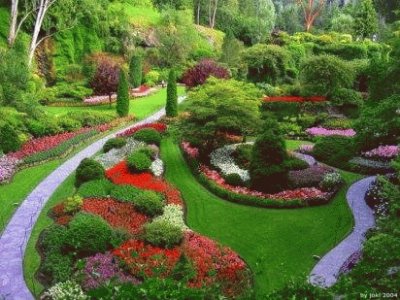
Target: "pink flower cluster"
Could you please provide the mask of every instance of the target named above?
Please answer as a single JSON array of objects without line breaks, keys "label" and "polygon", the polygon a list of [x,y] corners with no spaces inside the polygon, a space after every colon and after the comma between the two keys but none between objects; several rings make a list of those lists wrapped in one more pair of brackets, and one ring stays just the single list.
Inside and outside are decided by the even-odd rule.
[{"label": "pink flower cluster", "polygon": [[227,184],[222,176],[218,172],[207,167],[203,165],[200,168],[201,172],[209,179],[212,180],[223,188],[235,193],[264,198],[268,199],[281,200],[304,200],[318,198],[324,198],[328,196],[328,194],[316,188],[310,187],[299,188],[292,190],[288,190],[284,191],[274,194],[267,194],[257,191],[252,190],[246,187],[234,186]]},{"label": "pink flower cluster", "polygon": [[312,136],[331,136],[335,135],[347,137],[352,137],[356,135],[356,132],[352,129],[329,129],[321,127],[313,127],[306,130],[306,133]]},{"label": "pink flower cluster", "polygon": [[145,128],[151,128],[156,130],[161,133],[165,132],[168,126],[162,123],[151,123],[149,124],[145,124],[137,126],[132,127],[117,135],[119,137],[127,137],[131,136],[137,132],[138,131]]},{"label": "pink flower cluster", "polygon": [[302,145],[300,145],[297,151],[304,154],[311,154],[313,152],[314,146],[315,145],[304,144]]},{"label": "pink flower cluster", "polygon": [[13,176],[17,169],[19,162],[20,161],[16,158],[11,157],[7,156],[3,156],[1,157],[0,158],[0,183],[7,181]]},{"label": "pink flower cluster", "polygon": [[187,142],[182,142],[181,145],[183,150],[190,158],[194,159],[198,157],[199,155],[199,149],[195,147],[193,147]]},{"label": "pink flower cluster", "polygon": [[398,146],[392,145],[387,145],[383,146],[379,146],[379,147],[364,153],[362,155],[368,158],[389,159],[392,159],[398,156],[400,152],[400,148]]},{"label": "pink flower cluster", "polygon": [[[86,98],[85,98],[83,102],[88,105],[92,105],[107,104],[110,102],[109,100],[109,96],[107,95],[102,95],[98,96],[94,96]],[[113,102],[116,100],[117,96],[118,95],[114,94],[111,96],[111,100]]]}]

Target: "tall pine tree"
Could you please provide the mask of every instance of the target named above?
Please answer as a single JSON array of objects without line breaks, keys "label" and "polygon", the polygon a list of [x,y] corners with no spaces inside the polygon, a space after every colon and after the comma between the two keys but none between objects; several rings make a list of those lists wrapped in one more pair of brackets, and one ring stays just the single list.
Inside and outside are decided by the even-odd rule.
[{"label": "tall pine tree", "polygon": [[128,115],[129,111],[129,86],[127,78],[125,71],[121,70],[120,69],[119,80],[117,95],[117,103],[116,108],[117,112],[120,117],[124,117]]},{"label": "tall pine tree", "polygon": [[142,82],[142,57],[138,54],[134,54],[131,59],[130,62],[129,68],[130,74],[131,84],[134,88],[139,88]]},{"label": "tall pine tree", "polygon": [[177,116],[178,112],[178,100],[177,89],[176,76],[175,72],[172,68],[169,73],[168,83],[167,88],[167,92],[166,111],[166,115],[169,117],[173,117]]}]

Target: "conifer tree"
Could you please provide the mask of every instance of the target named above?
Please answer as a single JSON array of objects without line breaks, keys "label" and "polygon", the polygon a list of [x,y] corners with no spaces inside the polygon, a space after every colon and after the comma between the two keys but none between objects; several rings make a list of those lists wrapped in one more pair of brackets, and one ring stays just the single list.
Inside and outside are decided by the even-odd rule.
[{"label": "conifer tree", "polygon": [[177,87],[175,71],[172,68],[169,73],[168,83],[167,88],[167,92],[166,111],[166,115],[169,117],[173,117],[177,116],[178,112],[178,102]]},{"label": "conifer tree", "polygon": [[125,71],[121,70],[120,71],[118,88],[117,97],[117,102],[116,109],[119,116],[122,117],[127,116],[129,112],[129,88],[127,78]]}]

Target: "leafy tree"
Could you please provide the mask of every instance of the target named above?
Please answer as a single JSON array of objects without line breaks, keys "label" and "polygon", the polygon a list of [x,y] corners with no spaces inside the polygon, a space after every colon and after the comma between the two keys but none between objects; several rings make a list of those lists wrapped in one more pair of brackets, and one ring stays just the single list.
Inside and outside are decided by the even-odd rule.
[{"label": "leafy tree", "polygon": [[117,96],[117,102],[116,109],[119,116],[122,117],[127,116],[129,113],[129,87],[126,74],[125,75],[125,71],[121,70],[119,72],[119,80]]},{"label": "leafy tree", "polygon": [[166,115],[169,117],[173,117],[177,116],[178,112],[178,102],[177,87],[175,71],[172,68],[169,73],[168,83],[167,88],[167,92],[166,111]]},{"label": "leafy tree", "polygon": [[331,23],[331,29],[336,32],[343,33],[352,34],[354,30],[354,19],[350,14],[346,14],[340,13],[340,14],[332,18]]},{"label": "leafy tree", "polygon": [[378,28],[378,23],[377,14],[374,7],[372,0],[361,0],[357,6],[355,20],[355,31],[356,35],[362,38],[362,39],[369,38],[375,33],[377,32]]},{"label": "leafy tree", "polygon": [[198,87],[188,95],[188,116],[181,122],[182,132],[188,141],[198,146],[203,150],[208,151],[215,147],[224,143],[227,134],[241,135],[245,136],[256,132],[260,123],[260,114],[259,110],[261,93],[254,85],[234,80],[224,80],[211,78],[203,85]]},{"label": "leafy tree", "polygon": [[208,59],[204,59],[193,67],[187,70],[183,76],[182,81],[185,84],[189,87],[192,87],[204,84],[207,79],[212,76],[217,78],[224,79],[229,78],[229,74],[228,70],[221,66],[217,64],[214,60]]},{"label": "leafy tree", "polygon": [[222,48],[222,54],[220,60],[220,61],[226,65],[232,70],[232,69],[236,69],[240,65],[241,59],[240,53],[243,48],[243,43],[236,39],[231,29],[226,34],[223,41]]},{"label": "leafy tree", "polygon": [[98,63],[95,74],[90,83],[90,85],[93,89],[96,94],[101,95],[105,94],[109,96],[110,106],[112,102],[112,94],[116,92],[118,87],[119,69],[118,64],[110,58],[103,56]]},{"label": "leafy tree", "polygon": [[386,22],[391,23],[398,20],[398,18],[400,11],[400,2],[397,0],[374,0],[374,4],[378,13]]},{"label": "leafy tree", "polygon": [[133,55],[130,61],[129,67],[131,82],[133,88],[136,88],[140,86],[142,82],[143,77],[142,62],[142,58],[140,55],[136,54],[134,55]]}]

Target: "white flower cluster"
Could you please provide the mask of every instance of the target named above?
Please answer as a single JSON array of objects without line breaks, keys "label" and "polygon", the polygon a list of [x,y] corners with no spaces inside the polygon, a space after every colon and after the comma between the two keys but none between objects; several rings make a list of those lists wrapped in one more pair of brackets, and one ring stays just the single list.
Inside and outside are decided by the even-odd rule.
[{"label": "white flower cluster", "polygon": [[112,167],[122,161],[125,157],[136,149],[137,149],[146,145],[145,143],[138,141],[132,138],[128,138],[127,140],[127,144],[123,147],[119,149],[112,149],[106,153],[103,153],[95,157],[95,160],[99,162],[99,163],[103,165],[103,167],[107,169]]},{"label": "white flower cluster", "polygon": [[81,287],[76,283],[72,281],[65,281],[67,282],[58,283],[54,286],[50,288],[47,292],[45,292],[41,298],[42,299],[62,300],[69,299],[80,300],[84,300],[89,299],[89,297],[85,295]]},{"label": "white flower cluster", "polygon": [[183,209],[181,206],[174,204],[169,204],[164,207],[164,211],[163,214],[155,218],[154,221],[166,221],[179,227],[183,230],[188,230],[188,228],[185,223],[184,220],[184,216]]},{"label": "white flower cluster", "polygon": [[231,155],[236,149],[240,144],[234,144],[232,145],[227,145],[218,149],[214,150],[210,155],[210,161],[213,166],[220,169],[223,174],[226,175],[230,174],[235,173],[239,175],[244,182],[250,180],[250,176],[248,170],[241,169],[235,162]]},{"label": "white flower cluster", "polygon": [[164,166],[163,162],[160,158],[156,158],[152,163],[150,167],[151,172],[156,176],[158,176],[158,177],[162,175],[164,171]]}]

